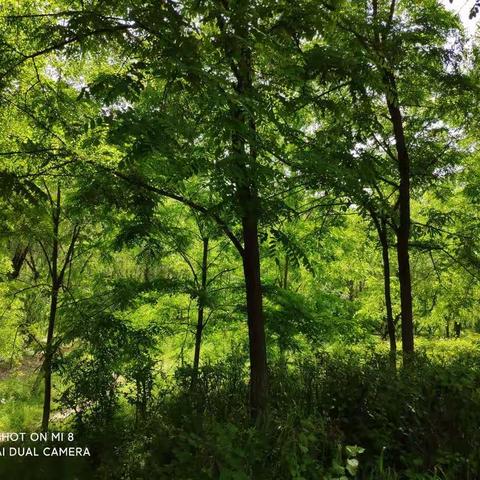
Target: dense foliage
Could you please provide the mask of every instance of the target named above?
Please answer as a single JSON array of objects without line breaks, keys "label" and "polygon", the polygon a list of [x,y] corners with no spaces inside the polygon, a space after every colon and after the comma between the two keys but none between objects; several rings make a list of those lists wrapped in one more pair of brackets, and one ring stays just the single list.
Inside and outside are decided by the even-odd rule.
[{"label": "dense foliage", "polygon": [[[478,37],[467,34],[458,16],[439,0],[301,0],[297,2],[265,0],[92,0],[4,1],[0,9],[0,313],[0,431],[73,431],[78,445],[88,445],[93,454],[87,458],[0,458],[1,478],[196,479],[476,479],[480,471],[479,198],[480,71]],[[474,20],[480,6],[472,0],[468,6]]]}]

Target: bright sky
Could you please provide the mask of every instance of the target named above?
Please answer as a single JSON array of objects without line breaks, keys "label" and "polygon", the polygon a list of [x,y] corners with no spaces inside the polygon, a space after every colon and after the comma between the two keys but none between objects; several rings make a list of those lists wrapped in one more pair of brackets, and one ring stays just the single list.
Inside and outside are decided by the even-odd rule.
[{"label": "bright sky", "polygon": [[455,12],[459,14],[465,26],[466,30],[469,34],[473,36],[480,17],[480,15],[473,19],[469,19],[469,15],[471,8],[476,0],[454,0],[451,4],[449,0],[440,0],[448,9]]}]

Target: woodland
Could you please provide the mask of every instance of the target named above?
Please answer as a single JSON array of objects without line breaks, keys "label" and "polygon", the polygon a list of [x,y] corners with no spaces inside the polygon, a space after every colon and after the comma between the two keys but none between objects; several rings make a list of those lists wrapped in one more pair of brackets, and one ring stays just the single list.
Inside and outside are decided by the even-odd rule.
[{"label": "woodland", "polygon": [[[363,479],[472,480],[480,478],[480,69],[480,35],[469,30],[446,0],[1,0],[0,9],[0,432],[70,432],[76,447],[89,447],[90,457],[0,457],[0,479],[337,480]],[[467,0],[462,7],[474,22],[480,12],[480,1]]]}]

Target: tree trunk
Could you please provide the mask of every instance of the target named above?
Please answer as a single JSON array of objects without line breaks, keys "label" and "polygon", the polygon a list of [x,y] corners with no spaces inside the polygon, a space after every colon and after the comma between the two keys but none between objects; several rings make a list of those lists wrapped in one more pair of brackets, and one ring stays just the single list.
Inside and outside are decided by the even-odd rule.
[{"label": "tree trunk", "polygon": [[51,297],[48,329],[46,346],[45,351],[45,358],[43,367],[44,369],[44,398],[42,422],[42,431],[48,431],[51,407],[51,389],[52,367],[54,351],[53,350],[53,343],[55,322],[58,302],[58,295],[59,289],[55,284],[52,288]]},{"label": "tree trunk", "polygon": [[[256,178],[257,172],[256,125],[253,111],[245,107],[254,92],[253,82],[254,72],[252,59],[251,40],[247,17],[249,1],[243,0],[235,4],[229,21],[232,32],[228,31],[225,17],[220,15],[217,19],[220,28],[225,35],[224,53],[231,66],[232,75],[236,78],[235,91],[239,99],[232,102],[231,109],[231,117],[235,127],[232,133],[232,183],[236,185],[238,207],[241,212],[243,244],[242,256],[246,293],[250,362],[250,411],[252,419],[259,421],[264,415],[267,402],[267,364],[265,331],[263,314],[258,233],[258,221],[261,201],[257,193]],[[225,3],[225,8],[230,8],[229,4]]]},{"label": "tree trunk", "polygon": [[456,321],[454,323],[455,338],[460,338],[461,332],[461,323]]},{"label": "tree trunk", "polygon": [[43,366],[44,370],[44,398],[42,422],[42,431],[48,431],[50,415],[51,407],[51,386],[52,374],[54,330],[58,303],[58,298],[61,282],[59,275],[58,263],[59,259],[59,239],[60,207],[61,203],[60,194],[60,187],[58,184],[57,189],[57,197],[55,206],[51,196],[50,198],[52,209],[52,246],[51,257],[49,263],[49,269],[51,284],[51,290],[50,307],[47,336],[45,351],[45,357]]},{"label": "tree trunk", "polygon": [[393,75],[387,73],[386,78],[388,91],[387,96],[387,101],[390,118],[393,127],[398,161],[398,167],[400,180],[399,189],[399,222],[397,232],[397,253],[399,274],[401,309],[401,315],[402,349],[405,354],[411,354],[414,350],[414,340],[412,294],[411,277],[409,255],[409,243],[411,219],[410,214],[410,159],[408,153],[404,131],[402,114],[399,106],[396,85]]},{"label": "tree trunk", "polygon": [[201,283],[201,290],[198,299],[197,322],[195,340],[195,345],[192,378],[192,389],[195,385],[197,380],[198,374],[202,336],[204,325],[204,307],[206,291],[208,268],[209,237],[205,237],[203,240],[203,255],[202,260]]},{"label": "tree trunk", "polygon": [[259,419],[265,413],[267,398],[267,367],[266,346],[262,300],[262,291],[260,271],[260,262],[258,236],[258,222],[255,216],[251,214],[245,216],[242,220],[244,247],[243,265],[245,281],[248,319],[250,361],[250,403],[251,415],[253,419]]},{"label": "tree trunk", "polygon": [[395,326],[393,316],[391,293],[390,272],[389,247],[388,242],[386,221],[382,220],[381,224],[378,225],[378,232],[382,250],[383,267],[384,289],[384,295],[386,311],[386,320],[390,346],[390,351],[395,354],[396,350],[396,339]]},{"label": "tree trunk", "polygon": [[288,286],[288,282],[289,264],[289,257],[287,253],[285,255],[285,260],[283,276],[283,283],[282,287],[286,290]]}]

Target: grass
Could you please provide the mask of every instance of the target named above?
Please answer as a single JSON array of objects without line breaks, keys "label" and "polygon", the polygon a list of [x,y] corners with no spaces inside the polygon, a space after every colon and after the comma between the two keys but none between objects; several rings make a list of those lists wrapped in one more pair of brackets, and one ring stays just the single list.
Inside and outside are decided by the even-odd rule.
[{"label": "grass", "polygon": [[0,431],[7,432],[17,432],[34,430],[38,427],[42,412],[42,398],[40,389],[34,386],[38,375],[34,373],[16,372],[14,374],[0,381]]}]

